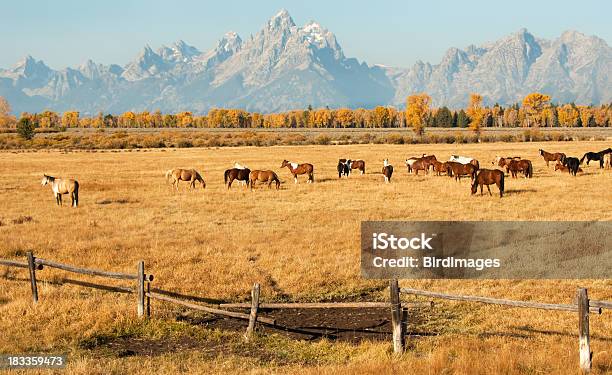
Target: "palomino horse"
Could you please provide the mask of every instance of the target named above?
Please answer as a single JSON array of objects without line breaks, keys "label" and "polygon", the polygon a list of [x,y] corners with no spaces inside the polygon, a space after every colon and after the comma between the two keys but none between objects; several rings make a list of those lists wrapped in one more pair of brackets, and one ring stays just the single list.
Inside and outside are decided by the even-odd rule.
[{"label": "palomino horse", "polygon": [[268,188],[271,188],[272,181],[276,183],[276,189],[278,190],[280,187],[280,181],[276,173],[270,170],[252,170],[249,177],[250,182],[251,190],[253,190],[254,186],[257,181],[264,183],[268,183]]},{"label": "palomino horse", "polygon": [[[554,170],[557,171],[566,172],[570,172],[569,168],[565,166],[559,162],[557,162],[554,167]],[[583,172],[582,168],[578,168],[577,173],[583,173]]]},{"label": "palomino horse", "polygon": [[608,149],[600,151],[601,152],[589,152],[585,153],[583,157],[580,160],[580,164],[584,163],[585,158],[588,166],[590,161],[599,161],[600,167],[600,168],[604,168],[604,156],[608,154],[612,153],[612,149],[608,147]]},{"label": "palomino horse", "polygon": [[470,163],[465,164],[458,162],[454,162],[450,161],[446,162],[447,168],[447,175],[450,177],[455,177],[455,181],[460,181],[461,176],[469,175],[472,181],[475,179],[478,168],[474,165]]},{"label": "palomino horse", "polygon": [[228,189],[230,189],[232,184],[234,180],[237,180],[245,183],[246,187],[248,188],[249,181],[249,177],[251,170],[247,168],[232,168],[224,171],[224,181]]},{"label": "palomino horse", "polygon": [[389,164],[388,159],[384,159],[383,164],[382,172],[384,176],[384,179],[385,183],[389,183],[393,173],[393,166]]},{"label": "palomino horse", "polygon": [[547,152],[542,149],[539,149],[539,153],[543,158],[546,163],[547,167],[549,166],[549,162],[552,161],[557,161],[563,163],[565,158],[566,158],[566,154],[562,153],[551,153]]},{"label": "palomino horse", "polygon": [[41,184],[43,186],[50,184],[54,195],[55,196],[57,205],[62,205],[62,194],[70,194],[71,202],[71,207],[78,207],[78,198],[79,184],[77,180],[71,179],[66,179],[56,178],[45,174],[42,179]]},{"label": "palomino horse", "polygon": [[522,172],[525,178],[533,178],[533,169],[531,161],[526,159],[517,160],[513,159],[508,163],[506,165],[507,172],[509,172],[513,178],[517,178],[517,173]]},{"label": "palomino horse", "polygon": [[281,168],[288,167],[290,171],[294,177],[294,181],[297,185],[298,182],[297,175],[308,174],[308,179],[307,183],[312,183],[314,180],[314,168],[312,164],[306,163],[301,164],[295,163],[290,162],[284,159],[281,165]]},{"label": "palomino horse", "polygon": [[420,159],[421,158],[415,157],[411,157],[405,160],[405,162],[406,168],[407,166],[408,173],[411,173],[412,171],[412,166],[416,161]]},{"label": "palomino horse", "polygon": [[365,161],[361,160],[350,160],[350,159],[346,162],[349,168],[349,176],[353,169],[358,169],[361,173],[361,175],[365,174]]},{"label": "palomino horse", "polygon": [[604,155],[604,165],[605,169],[608,169],[612,168],[612,153],[607,153],[609,154]]},{"label": "palomino horse", "polygon": [[464,164],[471,164],[475,166],[477,170],[478,169],[480,168],[478,160],[474,159],[474,158],[456,155],[451,155],[451,156],[448,161]]},{"label": "palomino horse", "polygon": [[188,181],[191,189],[195,188],[195,181],[200,182],[203,188],[207,187],[206,186],[205,182],[199,173],[194,169],[187,169],[175,168],[177,169],[168,170],[166,173],[166,180],[172,179],[172,184],[178,192],[178,187],[179,181]]},{"label": "palomino horse", "polygon": [[580,168],[580,162],[578,158],[574,157],[565,157],[562,162],[564,166],[568,168],[568,172],[575,177],[577,173]]},{"label": "palomino horse", "polygon": [[496,184],[499,189],[500,197],[503,197],[504,189],[504,172],[500,170],[494,169],[496,170],[481,169],[472,183],[471,192],[472,195],[476,193],[479,185],[481,194],[483,196],[483,185],[486,185],[489,193],[492,197],[492,194],[489,185]]}]

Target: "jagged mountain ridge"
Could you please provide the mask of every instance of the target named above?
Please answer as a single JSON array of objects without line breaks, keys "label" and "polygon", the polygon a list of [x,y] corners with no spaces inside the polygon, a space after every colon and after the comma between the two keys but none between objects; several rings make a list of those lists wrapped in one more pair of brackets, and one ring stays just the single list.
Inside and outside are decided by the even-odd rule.
[{"label": "jagged mountain ridge", "polygon": [[90,60],[77,68],[51,69],[41,61],[28,56],[10,69],[0,70],[0,95],[7,98],[17,113],[24,111],[37,112],[48,108],[58,111],[75,109],[84,113],[138,111],[159,109],[165,112],[190,111],[203,114],[213,107],[231,107],[263,112],[269,112],[308,107],[373,107],[377,105],[392,105],[403,107],[407,95],[417,92],[426,92],[432,96],[434,106],[464,107],[471,92],[483,94],[486,104],[509,104],[519,101],[529,92],[538,91],[551,95],[554,101],[598,104],[612,101],[610,77],[612,70],[612,50],[603,39],[569,30],[553,41],[537,38],[524,29],[497,41],[464,49],[450,48],[437,66],[419,61],[410,68],[391,68],[377,65],[371,66],[354,58],[347,58],[333,33],[314,21],[299,28],[287,11],[282,10],[269,20],[260,31],[245,41],[233,32],[226,33],[213,48],[204,53],[182,41],[155,50],[147,46],[126,66],[97,64]]}]

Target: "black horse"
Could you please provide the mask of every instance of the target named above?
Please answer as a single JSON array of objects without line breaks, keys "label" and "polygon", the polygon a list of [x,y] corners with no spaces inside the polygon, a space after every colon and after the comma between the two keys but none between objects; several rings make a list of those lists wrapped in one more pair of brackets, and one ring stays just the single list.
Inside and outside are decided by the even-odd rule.
[{"label": "black horse", "polygon": [[563,162],[563,165],[567,167],[568,171],[571,175],[576,176],[577,173],[580,167],[580,161],[578,158],[574,157],[566,157]]},{"label": "black horse", "polygon": [[608,148],[599,152],[587,152],[580,160],[580,164],[584,163],[585,158],[588,166],[590,161],[599,161],[600,167],[600,168],[604,168],[604,155],[609,154],[607,153],[612,153],[612,148]]},{"label": "black horse", "polygon": [[349,177],[350,169],[347,161],[345,160],[347,159],[340,159],[338,163],[337,168],[339,178],[340,178],[343,176]]},{"label": "black horse", "polygon": [[228,189],[230,189],[232,184],[234,180],[238,180],[240,182],[244,182],[248,189],[249,182],[249,178],[251,170],[247,168],[241,169],[236,168],[232,168],[224,171],[224,181]]}]

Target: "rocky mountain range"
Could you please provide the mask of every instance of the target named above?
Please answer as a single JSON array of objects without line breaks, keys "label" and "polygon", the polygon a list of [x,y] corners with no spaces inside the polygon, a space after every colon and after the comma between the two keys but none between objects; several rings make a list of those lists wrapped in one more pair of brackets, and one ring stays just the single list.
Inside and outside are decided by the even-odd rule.
[{"label": "rocky mountain range", "polygon": [[238,108],[265,113],[307,107],[360,107],[371,108],[378,105],[392,105],[403,108],[407,94],[427,91],[436,106],[464,107],[471,92],[483,94],[486,104],[511,104],[521,100],[529,92],[537,91],[551,95],[554,102],[574,102],[584,104],[608,103],[612,101],[612,50],[604,40],[569,30],[554,40],[539,39],[524,29],[499,40],[479,46],[471,45],[464,49],[450,48],[437,65],[419,61],[410,68],[395,68],[369,64],[345,56],[334,34],[314,21],[298,27],[286,10],[282,10],[268,21],[259,32],[245,40],[233,32],[226,33],[213,49],[204,52],[182,41],[154,50],[148,45],[126,66],[97,64],[90,60],[78,67],[53,70],[42,61],[28,56],[9,69],[0,69],[0,95],[8,99],[16,114],[23,111],[38,112],[48,108],[56,111],[77,110],[87,114],[102,112],[118,113],[126,111],[159,110],[166,112],[190,111],[202,114],[215,107]]}]

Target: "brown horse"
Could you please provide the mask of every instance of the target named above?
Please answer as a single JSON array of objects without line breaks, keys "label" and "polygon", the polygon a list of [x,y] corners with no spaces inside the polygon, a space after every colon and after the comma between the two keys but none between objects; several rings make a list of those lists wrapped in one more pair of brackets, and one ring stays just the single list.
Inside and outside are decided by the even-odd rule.
[{"label": "brown horse", "polygon": [[388,159],[386,159],[383,161],[383,165],[382,172],[384,176],[384,179],[385,183],[389,183],[393,173],[393,166],[389,164]]},{"label": "brown horse", "polygon": [[78,207],[78,198],[79,184],[77,180],[71,179],[66,179],[56,178],[45,174],[41,182],[41,185],[44,186],[51,183],[52,190],[55,197],[57,205],[62,206],[62,194],[69,194],[71,198],[71,207]]},{"label": "brown horse", "polygon": [[539,149],[539,153],[543,158],[546,163],[547,167],[549,166],[549,162],[552,161],[557,161],[563,163],[566,157],[566,154],[562,153],[551,153],[547,152],[542,149]]},{"label": "brown horse", "polygon": [[429,159],[425,158],[420,158],[413,162],[411,168],[415,175],[418,175],[418,171],[421,170],[425,171],[426,174],[428,174],[429,169],[432,164]]},{"label": "brown horse", "polygon": [[184,181],[189,182],[190,189],[194,189],[196,181],[200,183],[204,189],[206,186],[205,182],[199,173],[194,169],[187,169],[175,168],[177,169],[168,170],[166,173],[166,180],[172,179],[172,184],[178,192],[178,187],[179,181]]},{"label": "brown horse", "polygon": [[347,163],[349,167],[349,176],[351,170],[356,169],[360,171],[362,176],[364,173],[365,175],[365,161],[363,160],[350,160],[350,158],[347,162]]},{"label": "brown horse", "polygon": [[308,179],[307,183],[311,183],[314,182],[314,168],[312,164],[306,163],[301,164],[295,163],[290,162],[284,159],[281,165],[281,168],[288,167],[290,171],[294,177],[294,181],[297,185],[298,182],[297,175],[308,174]]},{"label": "brown horse", "polygon": [[264,183],[268,183],[268,188],[271,188],[272,181],[276,183],[276,189],[278,190],[280,187],[280,181],[276,173],[270,170],[254,170],[250,172],[249,181],[252,191],[254,188],[254,186],[257,181]]},{"label": "brown horse", "polygon": [[440,162],[436,160],[432,162],[433,169],[439,177],[442,173],[448,173],[447,163],[445,162]]},{"label": "brown horse", "polygon": [[496,169],[495,170],[481,169],[472,183],[471,192],[472,195],[476,193],[479,185],[481,194],[483,196],[483,185],[486,185],[489,193],[492,197],[492,194],[489,185],[496,184],[499,189],[500,197],[503,197],[504,189],[504,172]]},{"label": "brown horse", "polygon": [[521,160],[521,157],[517,156],[511,157],[504,157],[496,156],[495,161],[491,163],[493,164],[491,165],[498,165],[498,166],[503,168],[507,166],[512,160]]},{"label": "brown horse", "polygon": [[446,162],[447,168],[447,173],[449,177],[455,177],[455,181],[460,181],[461,176],[469,175],[472,181],[475,179],[478,169],[475,165],[470,163],[464,164],[458,162],[454,162],[448,161],[450,162]]},{"label": "brown horse", "polygon": [[[568,172],[570,172],[569,168],[566,166],[565,166],[558,161],[555,165],[554,168],[555,171]],[[577,172],[579,173],[583,173],[583,172],[582,168],[578,168]]]},{"label": "brown horse", "polygon": [[224,181],[228,189],[230,189],[232,184],[234,180],[242,181],[246,182],[246,187],[248,188],[249,181],[250,169],[246,168],[241,169],[237,168],[232,168],[224,171]]},{"label": "brown horse", "polygon": [[510,173],[513,178],[517,178],[517,173],[522,172],[525,178],[533,178],[533,169],[531,161],[526,159],[516,160],[514,159],[506,164],[506,170]]}]

